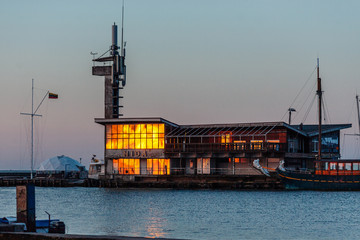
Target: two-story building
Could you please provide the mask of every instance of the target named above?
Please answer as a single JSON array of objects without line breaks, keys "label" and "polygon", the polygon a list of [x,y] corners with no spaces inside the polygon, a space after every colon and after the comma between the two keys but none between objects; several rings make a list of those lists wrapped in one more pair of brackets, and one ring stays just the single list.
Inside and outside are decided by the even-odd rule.
[{"label": "two-story building", "polygon": [[[262,165],[273,169],[277,167],[280,160],[284,159],[288,168],[302,168],[311,167],[317,153],[317,125],[289,125],[283,122],[242,123],[226,124],[179,125],[161,118],[114,118],[110,119],[95,119],[96,123],[104,125],[105,135],[104,139],[106,178],[120,178],[125,175],[143,176],[174,175],[256,175],[260,174],[252,166],[252,161],[259,158]],[[333,124],[323,126],[322,145],[323,157],[334,158],[340,158],[340,130],[351,127],[351,124]]]}]

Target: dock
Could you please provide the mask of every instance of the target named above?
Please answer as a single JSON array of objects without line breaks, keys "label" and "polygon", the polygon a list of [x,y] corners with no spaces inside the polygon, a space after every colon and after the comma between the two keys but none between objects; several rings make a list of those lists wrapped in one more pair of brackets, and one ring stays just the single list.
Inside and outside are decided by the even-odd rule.
[{"label": "dock", "polygon": [[63,179],[21,179],[16,178],[6,179],[0,179],[0,187],[12,187],[20,185],[24,185],[31,183],[38,187],[91,187],[114,188],[155,188],[178,189],[210,189],[239,190],[279,190],[284,189],[283,184],[276,177],[268,177],[260,175],[256,176],[228,176],[210,175],[206,176],[202,175],[176,176],[168,175],[164,175],[160,176],[124,176],[123,178],[111,179],[100,179],[102,180],[90,179],[77,180]]}]

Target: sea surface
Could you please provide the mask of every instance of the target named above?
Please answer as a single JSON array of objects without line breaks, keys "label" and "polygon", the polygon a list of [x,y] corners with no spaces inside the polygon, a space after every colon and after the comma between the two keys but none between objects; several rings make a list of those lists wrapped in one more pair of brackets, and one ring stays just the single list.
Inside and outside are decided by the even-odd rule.
[{"label": "sea surface", "polygon": [[[36,211],[37,219],[47,219],[46,211],[50,213],[52,218],[58,218],[65,222],[67,233],[76,234],[116,235],[127,236],[160,237],[186,239],[360,239],[360,192],[327,192],[305,191],[232,191],[210,190],[159,190],[125,189],[83,188],[44,188],[36,187]],[[12,187],[0,187],[0,216],[16,216],[16,189]]]}]

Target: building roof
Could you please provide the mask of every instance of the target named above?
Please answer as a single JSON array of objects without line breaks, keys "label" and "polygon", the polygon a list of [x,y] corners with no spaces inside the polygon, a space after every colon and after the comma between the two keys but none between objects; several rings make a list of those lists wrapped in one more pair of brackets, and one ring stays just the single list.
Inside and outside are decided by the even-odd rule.
[{"label": "building roof", "polygon": [[[300,131],[304,132],[307,136],[311,137],[315,136],[319,134],[318,129],[318,125],[292,125],[290,126]],[[323,125],[322,126],[322,133],[327,133],[337,131],[348,128],[352,128],[352,124],[325,124]]]},{"label": "building roof", "polygon": [[134,123],[132,124],[139,123],[164,123],[170,125],[174,127],[179,127],[179,125],[159,117],[152,117],[148,118],[115,118],[111,119],[99,118],[95,118],[95,121],[96,123],[104,125],[109,123],[112,124],[117,123],[121,124],[125,124],[125,123],[129,124]]},{"label": "building roof", "polygon": [[246,123],[224,124],[213,124],[191,125],[183,125],[166,134],[166,137],[192,137],[207,136],[211,136],[218,135],[224,132],[231,131],[233,136],[262,136],[266,135],[270,132],[276,127],[283,126],[284,122],[261,122],[259,123]]},{"label": "building roof", "polygon": [[85,167],[77,161],[69,157],[62,155],[61,156],[57,156],[46,160],[41,163],[39,169],[36,171],[80,171],[85,169]]},{"label": "building roof", "polygon": [[[284,122],[266,122],[244,123],[209,124],[179,125],[159,117],[152,117],[150,118],[116,118],[112,119],[96,118],[94,122],[104,125],[117,123],[121,124],[128,123],[126,124],[145,123],[164,123],[175,127],[171,132],[166,133],[166,137],[189,137],[212,136],[217,135],[223,132],[230,131],[232,132],[232,136],[265,136],[277,127],[284,127],[306,137],[312,137],[318,135],[318,125],[312,124],[314,125],[290,125]],[[322,133],[326,133],[333,132],[352,127],[352,124],[326,124],[322,126]]]}]

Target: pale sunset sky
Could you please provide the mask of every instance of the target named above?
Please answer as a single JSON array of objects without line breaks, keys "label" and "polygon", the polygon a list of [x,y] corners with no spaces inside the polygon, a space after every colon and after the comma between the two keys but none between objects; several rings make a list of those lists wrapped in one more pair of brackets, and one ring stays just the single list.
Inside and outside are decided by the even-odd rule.
[{"label": "pale sunset sky", "polygon": [[[328,112],[327,123],[353,123],[354,127],[346,132],[358,132],[354,105],[356,92],[360,92],[360,1],[298,0],[226,0],[222,1],[202,0],[125,0],[125,29],[127,77],[127,85],[123,91],[124,117],[162,117],[177,124],[225,123],[287,121],[286,111],[290,106],[299,110],[293,119],[294,123],[316,123],[315,103],[308,117],[303,119],[314,94],[316,58],[320,57],[320,69]],[[107,51],[111,43],[111,25],[115,22],[120,26],[122,1],[68,0],[61,1],[49,0],[18,1],[0,0],[0,92],[1,125],[0,146],[0,169],[30,169],[30,118],[19,113],[31,111],[31,79],[35,79],[35,108],[48,90],[60,95],[58,100],[46,99],[37,113],[44,115],[35,120],[35,167],[48,158],[59,155],[66,155],[81,161],[87,168],[93,153],[102,159],[104,145],[103,126],[94,123],[94,118],[104,117],[104,78],[91,75],[92,60],[91,51],[101,54]],[[357,150],[353,147],[342,153],[346,157],[353,157]],[[304,85],[303,90],[295,102],[295,98]],[[350,143],[354,138],[345,141]]]}]

